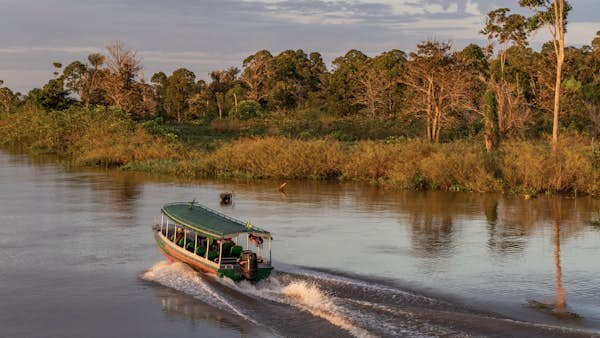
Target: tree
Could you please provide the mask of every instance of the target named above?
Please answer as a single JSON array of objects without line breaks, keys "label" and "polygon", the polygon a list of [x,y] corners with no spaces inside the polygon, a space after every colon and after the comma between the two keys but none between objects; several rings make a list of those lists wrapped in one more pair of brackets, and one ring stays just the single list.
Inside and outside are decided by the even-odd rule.
[{"label": "tree", "polygon": [[164,92],[164,108],[169,115],[176,117],[178,123],[183,122],[183,117],[189,106],[189,100],[196,90],[195,83],[195,79],[196,77],[194,73],[184,68],[181,68],[174,71],[166,80],[166,86]]},{"label": "tree", "polygon": [[204,117],[208,116],[212,114],[217,110],[214,93],[211,90],[206,82],[200,79],[196,84],[196,93],[190,97],[189,102],[189,116],[193,118]]},{"label": "tree", "polygon": [[157,106],[151,96],[152,91],[143,83],[138,81],[142,70],[141,61],[134,51],[126,49],[122,42],[116,42],[106,47],[109,55],[106,61],[106,72],[102,82],[102,87],[105,92],[109,103],[117,105],[127,113],[133,115],[141,116],[151,112]]},{"label": "tree", "polygon": [[535,13],[528,21],[530,30],[536,30],[542,27],[546,27],[551,35],[556,59],[556,64],[555,68],[556,72],[555,82],[552,142],[553,150],[556,151],[558,140],[558,122],[560,107],[560,98],[562,78],[562,71],[565,55],[564,40],[567,21],[567,15],[571,8],[570,4],[564,0],[520,0],[519,3],[522,7],[526,7],[530,9]]},{"label": "tree", "polygon": [[102,83],[105,77],[107,72],[101,68],[104,64],[106,60],[105,56],[99,53],[93,53],[88,56],[88,61],[90,66],[87,70],[85,80],[85,97],[81,99],[87,104],[104,104],[106,101],[105,96],[105,92],[102,87]]},{"label": "tree", "polygon": [[506,50],[512,45],[527,46],[527,21],[524,16],[517,14],[506,15],[511,11],[507,8],[499,8],[488,13],[486,20],[486,26],[479,33],[486,35],[488,39],[490,52],[493,47],[494,42],[498,43],[499,49],[498,55],[500,60],[501,68],[500,73],[502,77],[504,73],[504,66],[506,62]]},{"label": "tree", "polygon": [[230,88],[234,85],[239,69],[235,67],[230,67],[224,70],[217,70],[210,73],[211,82],[208,86],[214,97],[217,107],[219,119],[222,119],[224,114],[226,101],[226,94]]},{"label": "tree", "polygon": [[87,67],[79,61],[74,61],[65,67],[63,71],[63,78],[65,82],[65,87],[72,92],[78,94],[82,102],[86,102],[87,96],[85,90],[86,88],[85,79],[87,71]]},{"label": "tree", "polygon": [[36,103],[47,109],[58,110],[62,110],[68,108],[73,102],[73,100],[69,98],[69,92],[64,87],[64,82],[62,77],[57,78],[49,80],[47,84],[45,84],[39,92],[33,90],[29,93],[35,93],[35,95],[28,95],[32,98],[34,98]]},{"label": "tree", "polygon": [[168,76],[164,72],[160,71],[152,75],[150,81],[152,84],[154,96],[157,102],[157,108],[160,114],[165,113],[164,103],[164,99],[166,95],[166,91],[168,83]]},{"label": "tree", "polygon": [[345,116],[349,115],[353,115],[364,109],[364,105],[357,102],[356,98],[360,85],[357,78],[358,73],[365,65],[369,58],[361,52],[353,49],[349,51],[343,56],[336,58],[333,62],[334,69],[332,73],[328,78],[326,98],[327,111],[332,114]]},{"label": "tree", "polygon": [[243,62],[244,71],[241,76],[241,80],[245,83],[248,88],[248,92],[247,94],[249,98],[257,102],[265,101],[270,95],[269,87],[268,85],[271,80],[272,74],[272,69],[270,64],[273,58],[270,52],[266,50],[262,50],[246,58]]},{"label": "tree", "polygon": [[324,65],[320,64],[320,56],[314,55],[312,60],[303,50],[286,50],[274,57],[270,64],[272,68],[272,77],[269,85],[271,92],[269,104],[271,108],[286,111],[296,108],[306,103],[311,94],[320,89],[320,75],[319,70],[323,69]]},{"label": "tree", "polygon": [[410,54],[410,60],[407,65],[406,71],[399,81],[406,85],[410,96],[407,102],[407,108],[417,114],[421,112],[425,113],[427,141],[435,143],[439,142],[442,128],[449,120],[448,114],[453,110],[472,110],[472,94],[469,90],[470,83],[473,74],[471,70],[457,62],[455,56],[451,51],[451,43],[435,41],[426,41],[417,45],[417,51]]},{"label": "tree", "polygon": [[62,67],[62,63],[58,62],[53,62],[52,64],[55,69],[53,73],[54,77],[56,78],[58,77],[60,73],[59,71]]},{"label": "tree", "polygon": [[393,50],[384,53],[374,58],[369,58],[358,67],[356,77],[358,88],[354,94],[355,103],[365,106],[371,118],[379,117],[390,116],[399,101],[399,78],[407,56],[402,52],[398,50]]},{"label": "tree", "polygon": [[17,100],[17,95],[14,94],[9,88],[5,87],[3,87],[4,81],[0,79],[0,112],[9,112],[14,106]]},{"label": "tree", "polygon": [[[493,125],[496,126],[494,142],[486,141],[486,149],[491,150],[488,146],[496,146],[500,139],[506,136],[513,131],[514,124],[515,112],[520,101],[521,92],[518,81],[514,82],[507,81],[506,76],[506,62],[508,49],[512,46],[516,46],[523,47],[527,46],[527,21],[524,16],[517,14],[508,15],[511,9],[505,8],[500,8],[489,12],[486,21],[486,25],[480,33],[486,35],[489,42],[487,51],[491,53],[495,42],[498,46],[498,58],[495,62],[499,62],[498,73],[491,72],[487,76],[487,83],[489,90],[495,94],[494,103],[495,114],[484,113],[484,117],[489,117],[494,116],[498,120],[485,124],[486,128]],[[486,97],[486,102],[487,108],[489,111],[490,98]],[[494,133],[490,130],[486,130],[486,135],[491,135]]]}]

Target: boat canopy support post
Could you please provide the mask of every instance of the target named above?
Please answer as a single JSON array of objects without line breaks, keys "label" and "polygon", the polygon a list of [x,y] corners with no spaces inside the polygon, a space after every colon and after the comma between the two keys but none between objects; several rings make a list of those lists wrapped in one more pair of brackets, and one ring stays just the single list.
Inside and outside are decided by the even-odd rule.
[{"label": "boat canopy support post", "polygon": [[161,211],[161,217],[160,232],[162,233],[164,221],[164,215]]},{"label": "boat canopy support post", "polygon": [[176,241],[177,233],[177,228],[176,223],[172,224],[174,225],[174,232],[172,238],[173,236],[172,242],[176,244],[178,244],[174,241]]},{"label": "boat canopy support post", "polygon": [[206,246],[205,257],[203,258],[208,259],[208,255],[209,247],[210,240],[207,236],[206,239]]},{"label": "boat canopy support post", "polygon": [[222,254],[223,240],[220,240],[219,247],[219,268],[221,268],[222,260]]},{"label": "boat canopy support post", "polygon": [[187,235],[188,231],[186,228],[184,231],[184,243],[183,247],[185,250],[187,243]]},{"label": "boat canopy support post", "polygon": [[272,238],[269,236],[268,244],[269,254],[269,264],[272,264],[271,247]]},{"label": "boat canopy support post", "polygon": [[195,241],[194,242],[194,254],[197,254],[197,241],[198,237],[197,233],[194,232]]}]

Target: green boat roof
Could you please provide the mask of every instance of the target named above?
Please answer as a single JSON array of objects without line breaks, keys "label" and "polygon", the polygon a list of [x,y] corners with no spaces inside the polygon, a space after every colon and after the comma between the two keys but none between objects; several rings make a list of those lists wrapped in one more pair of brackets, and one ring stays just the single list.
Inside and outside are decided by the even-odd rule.
[{"label": "green boat roof", "polygon": [[245,233],[266,234],[270,236],[269,232],[254,226],[249,223],[245,223],[225,215],[219,212],[194,202],[178,202],[166,204],[162,207],[162,212],[174,221],[195,231],[203,233],[213,237],[226,237],[226,235],[241,233]]}]

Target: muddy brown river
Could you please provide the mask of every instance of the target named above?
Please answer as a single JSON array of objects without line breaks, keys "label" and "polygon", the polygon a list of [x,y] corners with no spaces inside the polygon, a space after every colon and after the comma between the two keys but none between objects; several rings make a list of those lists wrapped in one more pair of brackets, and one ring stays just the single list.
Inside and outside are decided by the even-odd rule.
[{"label": "muddy brown river", "polygon": [[[589,225],[588,220],[600,216],[600,200],[587,197],[570,198],[542,196],[528,200],[515,196],[489,194],[426,192],[394,192],[363,185],[320,182],[288,182],[285,194],[276,189],[284,181],[186,181],[162,179],[116,171],[70,169],[47,160],[0,151],[0,337],[345,337],[585,337],[600,336],[600,228]],[[195,200],[231,216],[272,231],[275,272],[269,279],[255,284],[235,283],[196,272],[181,264],[167,262],[156,248],[151,228],[165,202]],[[233,206],[220,206],[218,194],[233,190]]]}]

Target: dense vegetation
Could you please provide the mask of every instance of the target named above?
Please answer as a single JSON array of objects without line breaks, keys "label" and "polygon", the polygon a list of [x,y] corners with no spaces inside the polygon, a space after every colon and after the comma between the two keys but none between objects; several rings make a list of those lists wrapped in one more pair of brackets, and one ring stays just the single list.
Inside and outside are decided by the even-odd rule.
[{"label": "dense vegetation", "polygon": [[[559,18],[553,15],[555,1],[521,1],[521,5],[532,9],[534,14],[530,19],[501,8],[490,12],[482,32],[490,41],[484,48],[473,44],[455,52],[449,42],[424,41],[410,54],[396,49],[370,57],[355,49],[335,59],[331,70],[326,67],[319,53],[289,50],[273,55],[264,49],[244,59],[242,70],[234,67],[210,72],[208,80],[198,80],[192,71],[182,68],[169,75],[159,71],[147,83],[141,76],[142,67],[138,56],[118,42],[107,47],[107,54],[91,54],[86,62],[76,60],[65,67],[55,62],[55,76],[43,86],[23,95],[0,85],[0,143],[36,152],[54,153],[86,165],[120,166],[125,169],[194,177],[306,178],[360,180],[405,189],[431,189],[485,191],[505,190],[522,193],[561,192],[600,194],[600,73],[600,31],[589,46],[563,48],[560,32],[570,7],[567,2]],[[528,34],[544,25],[559,28],[553,38],[538,51],[528,47]]]}]

